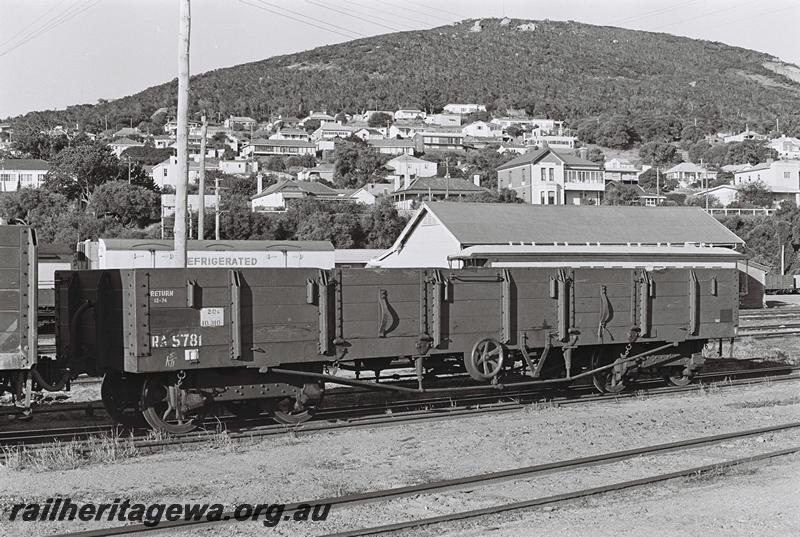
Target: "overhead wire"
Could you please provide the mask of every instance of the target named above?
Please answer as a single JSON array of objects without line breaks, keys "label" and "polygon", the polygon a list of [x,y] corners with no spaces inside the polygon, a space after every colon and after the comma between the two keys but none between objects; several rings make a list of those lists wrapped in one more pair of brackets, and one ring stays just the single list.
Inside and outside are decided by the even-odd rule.
[{"label": "overhead wire", "polygon": [[347,29],[348,34],[333,28],[312,22],[308,19],[317,20],[304,15],[301,17],[295,17],[267,7],[244,0],[237,0],[242,4],[286,18],[315,28],[342,36],[348,39],[351,39],[359,37],[364,37],[364,35]]},{"label": "overhead wire", "polygon": [[625,24],[643,19],[677,10],[688,5],[696,2],[696,0],[687,0],[671,6],[664,7],[648,12],[638,14],[634,16],[623,19],[614,24]]},{"label": "overhead wire", "polygon": [[312,0],[305,0],[310,4],[347,16],[375,25],[397,32],[405,31],[404,29],[395,27],[385,24],[381,22],[377,22],[358,15],[337,9],[316,1]]},{"label": "overhead wire", "polygon": [[47,33],[64,23],[65,23],[98,4],[101,0],[87,0],[82,6],[77,4],[63,12],[54,19],[50,19],[41,26],[29,32],[18,42],[0,52],[0,57],[4,56],[33,40]]},{"label": "overhead wire", "polygon": [[5,39],[4,41],[0,42],[0,48],[15,40],[19,36],[26,33],[31,27],[38,23],[41,19],[53,17],[53,12],[57,11],[59,7],[68,0],[61,0],[51,9],[48,8],[42,16],[36,17],[26,25],[21,28],[15,33]]},{"label": "overhead wire", "polygon": [[[430,20],[422,20],[412,17],[407,14],[387,9],[385,3],[382,8],[375,7],[375,2],[361,2],[354,0],[346,0],[345,3],[353,4],[380,13],[394,17],[399,17],[419,24],[428,25],[432,24]],[[435,17],[441,20],[445,20],[443,16],[437,15],[433,16],[414,10],[406,9],[411,12],[427,17]],[[451,19],[446,19],[449,23]]]},{"label": "overhead wire", "polygon": [[679,21],[659,26],[647,31],[656,31],[678,25],[684,25],[695,20],[702,19],[721,12],[739,8],[754,3],[761,3],[761,0],[751,0],[722,8],[709,12],[688,18],[684,18]]}]

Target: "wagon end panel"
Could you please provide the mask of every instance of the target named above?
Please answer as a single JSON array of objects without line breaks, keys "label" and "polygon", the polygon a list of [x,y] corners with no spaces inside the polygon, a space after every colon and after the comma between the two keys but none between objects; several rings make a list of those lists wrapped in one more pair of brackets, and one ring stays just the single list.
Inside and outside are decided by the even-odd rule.
[{"label": "wagon end panel", "polygon": [[35,232],[30,228],[23,226],[0,226],[0,370],[11,370],[30,369],[36,362],[37,355],[36,316],[37,307],[36,296],[36,284],[37,248]]}]

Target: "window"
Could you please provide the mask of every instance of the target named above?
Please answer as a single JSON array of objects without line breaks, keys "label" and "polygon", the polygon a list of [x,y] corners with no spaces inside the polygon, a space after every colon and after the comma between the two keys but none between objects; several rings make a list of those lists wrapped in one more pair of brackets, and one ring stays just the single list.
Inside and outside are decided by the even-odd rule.
[{"label": "window", "polygon": [[541,168],[541,180],[542,182],[546,181],[546,175],[547,171],[546,168]]},{"label": "window", "polygon": [[163,170],[163,177],[168,177],[168,168],[165,167]]},{"label": "window", "polygon": [[547,203],[547,199],[546,194],[545,192],[541,192],[541,198],[540,200],[542,205],[548,204]]},{"label": "window", "polygon": [[554,181],[554,168],[549,168],[549,181],[552,182]]},{"label": "window", "polygon": [[555,197],[555,192],[551,191],[548,191],[547,195],[548,197],[548,204],[552,204],[552,205],[556,204]]},{"label": "window", "polygon": [[0,174],[0,181],[7,182],[13,181],[12,180],[13,176],[11,175],[13,174],[3,173],[5,174]]},{"label": "window", "polygon": [[646,198],[645,201],[645,205],[648,206],[656,206],[656,200],[651,198]]},{"label": "window", "polygon": [[27,182],[31,182],[33,179],[33,174],[20,174],[20,181]]},{"label": "window", "polygon": [[783,179],[790,179],[791,177],[791,172],[789,171],[784,171],[783,177],[785,178]]}]

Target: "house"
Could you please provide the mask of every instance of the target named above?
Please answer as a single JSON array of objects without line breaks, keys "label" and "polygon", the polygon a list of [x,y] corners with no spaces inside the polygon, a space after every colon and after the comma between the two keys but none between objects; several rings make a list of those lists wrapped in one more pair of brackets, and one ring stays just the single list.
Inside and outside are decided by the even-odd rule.
[{"label": "house", "polygon": [[374,140],[381,140],[385,138],[384,132],[382,130],[374,128],[366,127],[358,130],[353,133],[355,136],[365,141]]},{"label": "house", "polygon": [[[176,155],[171,157],[153,167],[150,174],[155,184],[159,187],[169,186],[173,188],[176,186],[178,175],[178,163]],[[200,169],[200,163],[189,159],[188,166],[188,179],[190,183],[197,183],[199,179]],[[204,163],[206,172],[219,169],[219,159],[207,158]]]},{"label": "house", "polygon": [[417,143],[417,151],[422,152],[430,150],[458,150],[463,149],[464,134],[460,128],[454,128],[426,126],[425,128],[415,134],[414,138]]},{"label": "house", "polygon": [[300,140],[279,140],[257,139],[252,141],[242,151],[242,155],[251,157],[277,155],[285,156],[296,155],[315,155],[317,146],[313,143]]},{"label": "house", "polygon": [[460,114],[448,113],[440,113],[436,114],[428,115],[424,120],[425,123],[445,127],[456,127],[461,125],[462,121],[462,117]]},{"label": "house", "polygon": [[307,122],[312,121],[318,121],[322,124],[335,122],[335,117],[330,115],[325,112],[317,112],[311,111],[308,116],[300,121],[299,125],[305,126]]},{"label": "house", "polygon": [[765,140],[766,136],[750,130],[748,126],[746,126],[745,130],[740,133],[731,135],[723,136],[723,142],[726,143],[742,142],[746,140]]},{"label": "house", "polygon": [[354,127],[347,125],[342,125],[335,123],[326,123],[322,125],[311,134],[311,141],[316,142],[323,140],[331,140],[335,138],[346,138],[354,134],[356,130]]},{"label": "house", "polygon": [[605,193],[606,196],[615,189],[623,185],[629,188],[633,188],[637,192],[639,201],[642,206],[655,207],[663,204],[667,197],[653,190],[646,190],[637,183],[630,184],[626,184],[620,181],[613,180],[606,182]]},{"label": "house", "polygon": [[800,206],[800,160],[779,160],[760,164],[734,174],[734,185],[740,187],[748,183],[760,182],[773,192],[773,199],[776,204],[785,201],[790,201]]},{"label": "house", "polygon": [[153,144],[155,148],[166,148],[170,146],[175,143],[175,139],[168,135],[156,135],[152,137]]},{"label": "house", "polygon": [[462,127],[462,132],[465,136],[469,136],[481,138],[491,138],[499,136],[502,134],[502,128],[500,125],[493,123],[489,123],[482,121],[477,121]]},{"label": "house", "polygon": [[142,136],[143,133],[137,128],[129,127],[124,127],[113,133],[113,138],[124,138],[134,136]]},{"label": "house", "polygon": [[577,137],[558,134],[553,134],[543,133],[539,131],[533,131],[530,133],[526,133],[523,137],[526,143],[542,147],[543,146],[548,146],[554,149],[569,150],[574,150],[577,139]]},{"label": "house", "polygon": [[313,168],[303,168],[297,175],[297,179],[301,181],[307,181],[324,180],[332,183],[335,173],[335,164],[322,163]]},{"label": "house", "polygon": [[427,128],[426,124],[422,122],[396,122],[389,127],[387,137],[392,138],[402,137],[403,138],[413,138],[417,133],[422,132]]},{"label": "house", "polygon": [[416,109],[401,109],[394,112],[394,121],[415,120],[420,120],[425,118],[427,114],[424,111]]},{"label": "house", "polygon": [[282,180],[251,197],[251,203],[252,211],[284,211],[287,207],[287,201],[294,199],[314,198],[331,200],[340,199],[339,192],[321,183],[309,181]]},{"label": "house", "polygon": [[43,184],[50,165],[47,161],[36,159],[5,159],[0,161],[0,191],[5,192],[14,192],[21,188],[38,188]]},{"label": "house", "polygon": [[386,183],[367,183],[349,195],[349,198],[365,205],[374,205],[379,197],[389,195],[393,190],[393,185]]},{"label": "house", "polygon": [[494,118],[492,122],[499,124],[504,130],[513,125],[523,127],[527,127],[532,131],[537,131],[541,134],[554,133],[559,133],[563,132],[563,121],[557,120],[537,118],[500,117],[502,118]]},{"label": "house", "polygon": [[227,129],[239,131],[246,131],[256,129],[258,125],[256,120],[247,116],[229,116],[229,118],[225,120],[224,125]]},{"label": "house", "polygon": [[800,159],[800,139],[793,137],[787,137],[785,134],[780,137],[769,141],[768,146],[778,152],[780,159]]},{"label": "house", "polygon": [[708,195],[710,200],[715,198],[723,207],[727,207],[738,199],[739,187],[730,184],[726,184],[699,191],[694,194],[694,197],[703,201]]},{"label": "house", "polygon": [[503,143],[503,139],[501,136],[491,137],[481,137],[465,136],[462,143],[464,149],[482,149],[494,146],[498,146]]},{"label": "house", "polygon": [[411,211],[424,201],[457,199],[486,192],[488,190],[481,187],[477,178],[474,183],[461,178],[443,177],[419,177],[413,180],[408,176],[403,177],[395,176],[395,183],[391,197],[396,207],[400,210]]},{"label": "house", "polygon": [[725,165],[721,167],[722,171],[731,173],[735,173],[746,170],[752,167],[752,165],[748,163],[744,163],[746,164]]},{"label": "house", "polygon": [[742,240],[702,209],[693,207],[672,207],[570,206],[560,207],[523,204],[423,202],[394,243],[384,254],[372,261],[370,265],[384,268],[419,267],[450,267],[450,259],[471,247],[495,245],[507,248],[512,244],[518,246],[554,246],[566,249],[591,245],[598,247],[685,247],[692,250],[704,250],[700,246],[733,248],[745,244]]},{"label": "house", "polygon": [[638,183],[638,177],[644,170],[634,165],[628,160],[620,158],[615,158],[605,161],[603,174],[605,182],[612,181],[616,181],[624,183]]},{"label": "house", "polygon": [[462,104],[458,103],[450,103],[444,106],[444,111],[453,114],[462,115],[466,115],[474,113],[481,111],[486,111],[486,107],[483,105],[471,103]]},{"label": "house", "polygon": [[517,144],[512,142],[501,142],[497,150],[498,153],[503,154],[507,152],[512,152],[520,155],[525,153],[533,147],[521,144]]},{"label": "house", "polygon": [[702,183],[716,178],[716,172],[707,169],[691,162],[683,162],[668,169],[664,173],[666,179],[673,179],[678,181],[681,187],[685,188],[697,183]]},{"label": "house", "polygon": [[497,168],[499,189],[508,188],[516,192],[517,196],[529,204],[542,205],[580,205],[591,204],[598,205],[602,203],[605,183],[601,166],[585,159],[545,147],[521,155],[502,165]]},{"label": "house", "polygon": [[258,161],[238,160],[219,160],[219,169],[222,173],[234,175],[246,175],[258,172]]},{"label": "house", "polygon": [[285,127],[280,129],[269,137],[270,140],[293,140],[310,141],[309,135],[306,131],[301,129]]},{"label": "house", "polygon": [[367,144],[382,154],[397,155],[413,155],[415,150],[416,144],[414,140],[404,139],[391,138],[387,139],[367,140]]},{"label": "house", "polygon": [[122,138],[113,141],[108,144],[114,154],[119,158],[123,152],[127,149],[131,147],[144,147],[144,143],[135,141],[127,138]]},{"label": "house", "polygon": [[437,166],[436,162],[427,161],[410,155],[403,155],[387,162],[385,166],[394,172],[394,174],[399,176],[422,177],[431,177],[437,175]]}]

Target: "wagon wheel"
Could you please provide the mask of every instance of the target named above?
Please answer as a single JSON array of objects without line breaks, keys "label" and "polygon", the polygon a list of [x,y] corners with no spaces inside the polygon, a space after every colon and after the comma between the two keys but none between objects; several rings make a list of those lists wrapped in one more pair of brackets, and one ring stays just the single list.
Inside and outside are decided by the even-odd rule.
[{"label": "wagon wheel", "polygon": [[202,419],[204,407],[195,408],[179,413],[175,403],[170,401],[169,390],[169,385],[163,376],[149,376],[144,380],[141,399],[141,406],[143,415],[148,424],[154,429],[176,435],[181,435],[189,433],[197,427],[197,422]]},{"label": "wagon wheel", "polygon": [[316,410],[316,406],[309,406],[298,403],[297,399],[293,397],[289,397],[279,401],[273,411],[273,419],[279,423],[286,425],[297,425],[305,422],[311,419],[314,415]]},{"label": "wagon wheel", "polygon": [[689,375],[684,374],[684,366],[673,367],[667,368],[664,374],[664,379],[668,386],[685,387],[692,383],[693,379],[693,375],[689,374]]},{"label": "wagon wheel", "polygon": [[101,387],[101,397],[104,407],[114,421],[126,427],[140,427],[145,425],[142,413],[140,409],[140,396],[142,385],[140,377],[131,375],[125,376],[120,371],[107,371],[104,376]]},{"label": "wagon wheel", "polygon": [[[625,390],[628,384],[627,380],[623,377],[620,381],[615,381],[612,369],[607,369],[592,375],[592,381],[595,388],[601,393],[619,393]],[[593,353],[591,359],[591,369],[593,369],[607,365],[605,357],[606,353],[604,349],[596,349]]]},{"label": "wagon wheel", "polygon": [[494,338],[485,338],[476,343],[470,355],[465,357],[465,367],[470,376],[477,381],[485,381],[493,379],[502,369],[505,356],[505,350],[502,344]]}]

